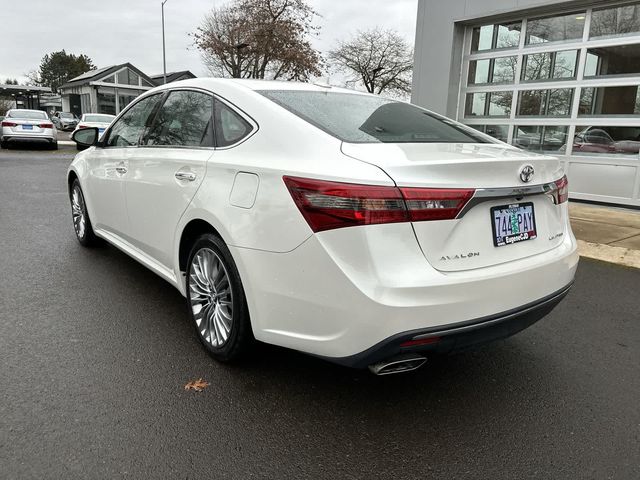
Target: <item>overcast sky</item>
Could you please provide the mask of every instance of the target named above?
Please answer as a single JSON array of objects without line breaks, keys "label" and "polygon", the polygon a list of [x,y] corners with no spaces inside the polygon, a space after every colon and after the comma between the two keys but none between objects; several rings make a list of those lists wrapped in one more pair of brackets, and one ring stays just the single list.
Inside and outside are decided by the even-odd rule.
[{"label": "overcast sky", "polygon": [[[2,38],[0,53],[0,84],[7,78],[24,79],[24,74],[38,68],[41,58],[47,53],[64,49],[69,53],[88,55],[98,67],[130,62],[149,75],[162,73],[161,13],[160,0],[110,0],[99,2],[79,2],[75,0],[20,0],[4,1],[0,11]],[[398,30],[413,44],[418,0],[309,0],[321,16],[316,23],[321,27],[320,36],[314,43],[320,51],[327,51],[340,39],[348,38],[352,32],[378,25]],[[167,54],[167,72],[187,69],[199,76],[207,75],[198,52],[191,46],[192,42],[188,34],[196,29],[205,13],[213,7],[224,4],[226,0],[168,0],[165,6],[165,19]]]}]

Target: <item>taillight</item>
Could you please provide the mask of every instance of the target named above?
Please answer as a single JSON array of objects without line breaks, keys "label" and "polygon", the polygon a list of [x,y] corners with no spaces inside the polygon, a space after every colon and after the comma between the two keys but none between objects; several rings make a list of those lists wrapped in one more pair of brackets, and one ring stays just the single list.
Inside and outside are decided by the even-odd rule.
[{"label": "taillight", "polygon": [[411,220],[415,222],[419,221],[440,220],[455,219],[467,202],[473,197],[475,190],[471,189],[441,189],[419,188],[408,188],[402,187],[400,189],[405,200]]},{"label": "taillight", "polygon": [[89,128],[86,125],[80,124],[76,127],[79,129]]},{"label": "taillight", "polygon": [[403,188],[384,186],[376,186],[334,182],[285,176],[283,179],[297,206],[311,228],[315,232],[351,226],[418,221],[454,219],[473,195],[475,190],[459,189]]},{"label": "taillight", "polygon": [[408,221],[408,216],[403,199],[399,190],[395,187],[360,185],[298,178],[285,176],[283,179],[300,211],[313,231],[318,232],[343,227]]},{"label": "taillight", "polygon": [[53,128],[53,124],[51,123],[43,123],[39,125],[39,127],[45,129],[49,129]]},{"label": "taillight", "polygon": [[17,125],[17,123],[9,121],[2,121],[2,127],[16,127]]},{"label": "taillight", "polygon": [[557,204],[561,204],[568,201],[569,195],[568,179],[567,179],[566,175],[560,179],[555,182],[556,189],[553,193],[554,203]]}]

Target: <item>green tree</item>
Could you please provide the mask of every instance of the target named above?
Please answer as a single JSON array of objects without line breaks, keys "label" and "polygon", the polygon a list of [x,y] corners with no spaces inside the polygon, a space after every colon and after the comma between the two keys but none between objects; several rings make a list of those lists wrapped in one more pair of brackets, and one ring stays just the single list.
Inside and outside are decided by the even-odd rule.
[{"label": "green tree", "polygon": [[96,68],[90,58],[83,54],[78,55],[68,54],[64,50],[47,54],[42,58],[37,75],[37,83],[42,86],[49,86],[55,94],[58,91],[59,87],[69,80],[86,72]]}]

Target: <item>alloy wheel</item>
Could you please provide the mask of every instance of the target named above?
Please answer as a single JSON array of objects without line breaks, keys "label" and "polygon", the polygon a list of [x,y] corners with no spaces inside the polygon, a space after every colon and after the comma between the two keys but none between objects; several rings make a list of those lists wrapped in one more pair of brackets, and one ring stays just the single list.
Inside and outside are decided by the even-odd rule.
[{"label": "alloy wheel", "polygon": [[71,198],[73,222],[75,231],[79,239],[83,239],[86,232],[86,209],[83,196],[80,188],[76,185],[73,189]]},{"label": "alloy wheel", "polygon": [[219,256],[212,250],[208,248],[202,248],[193,255],[189,270],[189,299],[197,329],[204,340],[214,347],[221,347],[227,343],[233,323],[233,304],[232,291],[227,270]]}]

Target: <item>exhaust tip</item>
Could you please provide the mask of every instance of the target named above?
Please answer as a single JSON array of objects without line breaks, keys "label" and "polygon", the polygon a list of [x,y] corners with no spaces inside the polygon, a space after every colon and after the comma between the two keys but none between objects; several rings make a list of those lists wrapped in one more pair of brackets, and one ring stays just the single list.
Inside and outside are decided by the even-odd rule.
[{"label": "exhaust tip", "polygon": [[413,354],[402,354],[371,365],[369,366],[369,370],[376,375],[387,375],[412,371],[421,367],[427,360],[427,358],[421,355]]}]

